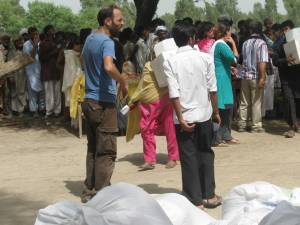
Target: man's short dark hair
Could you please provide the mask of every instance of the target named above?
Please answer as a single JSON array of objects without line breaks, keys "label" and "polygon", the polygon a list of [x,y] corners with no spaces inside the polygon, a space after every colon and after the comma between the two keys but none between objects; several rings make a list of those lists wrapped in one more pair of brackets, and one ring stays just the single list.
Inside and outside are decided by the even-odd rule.
[{"label": "man's short dark hair", "polygon": [[293,21],[291,20],[287,20],[281,23],[281,29],[283,29],[285,27],[290,27],[288,28],[293,29],[295,26]]},{"label": "man's short dark hair", "polygon": [[120,9],[120,7],[116,5],[112,4],[114,5],[112,5],[105,7],[101,8],[99,12],[98,13],[97,18],[99,26],[104,26],[105,20],[108,18],[113,18],[113,13],[115,9],[121,10]]},{"label": "man's short dark hair", "polygon": [[269,18],[265,18],[263,21],[263,22],[265,26],[270,22],[272,23],[273,22],[271,18],[267,17]]},{"label": "man's short dark hair", "polygon": [[272,25],[271,30],[275,32],[282,30],[281,29],[281,25],[277,23],[276,23]]},{"label": "man's short dark hair", "polygon": [[231,17],[228,15],[222,15],[218,17],[217,22],[220,23],[224,24],[231,27],[233,25],[233,21]]},{"label": "man's short dark hair", "polygon": [[261,22],[253,20],[254,21],[250,21],[248,25],[248,30],[249,28],[250,35],[255,34],[257,34],[262,35],[263,31],[263,26]]},{"label": "man's short dark hair", "polygon": [[30,34],[34,32],[38,32],[37,28],[33,26],[31,27],[29,27],[28,30],[28,34]]},{"label": "man's short dark hair", "polygon": [[49,24],[50,25],[46,25],[43,30],[43,33],[47,35],[48,31],[55,28],[54,27],[53,25]]},{"label": "man's short dark hair", "polygon": [[81,43],[83,46],[85,42],[87,37],[91,34],[92,30],[91,28],[84,28],[80,30],[80,36],[79,34]]},{"label": "man's short dark hair", "polygon": [[194,23],[192,18],[190,17],[185,17],[183,20],[184,22],[192,24]]},{"label": "man's short dark hair", "polygon": [[177,24],[176,24],[172,30],[172,35],[178,47],[182,47],[183,46],[188,45],[189,39],[194,37],[195,35],[195,30],[194,25],[186,22],[183,22],[183,21]]}]

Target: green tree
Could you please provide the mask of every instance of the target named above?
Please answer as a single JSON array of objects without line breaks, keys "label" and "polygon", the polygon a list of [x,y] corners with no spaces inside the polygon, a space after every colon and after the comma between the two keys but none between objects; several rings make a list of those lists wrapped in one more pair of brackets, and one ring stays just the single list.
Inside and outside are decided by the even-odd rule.
[{"label": "green tree", "polygon": [[87,9],[88,8],[95,8],[99,9],[101,7],[105,5],[115,4],[119,4],[123,2],[124,1],[116,0],[118,1],[110,0],[80,0],[81,6],[83,10]]},{"label": "green tree", "polygon": [[32,2],[34,3],[29,3],[28,7],[29,9],[26,16],[25,20],[25,24],[28,26],[35,26],[41,31],[45,25],[50,24],[54,25],[54,27],[58,30],[75,32],[79,30],[79,28],[77,24],[78,18],[72,13],[71,9],[66,7],[60,6],[54,6],[54,5],[50,3],[38,2]]},{"label": "green tree", "polygon": [[[91,28],[96,28],[99,26],[97,20],[97,15],[99,11],[100,7],[91,7],[91,5],[92,5],[90,1],[86,1],[86,2],[90,2],[87,6],[83,7],[79,14],[78,19],[79,27],[84,28],[88,27]],[[120,5],[122,9],[123,14],[125,21],[125,27],[134,27],[135,23],[136,13],[136,9],[134,3],[132,2],[123,1]],[[110,1],[105,1],[105,5],[109,5]]]},{"label": "green tree", "polygon": [[176,19],[174,15],[175,14],[167,13],[165,14],[160,17],[160,18],[166,22],[166,26],[170,29],[172,28],[176,20]]},{"label": "green tree", "polygon": [[194,0],[180,0],[176,2],[175,17],[177,19],[182,19],[186,17],[191,17],[194,21],[199,20],[203,20],[204,16],[205,16],[204,11],[202,8],[198,7],[194,4]]},{"label": "green tree", "polygon": [[133,2],[126,2],[124,1],[121,6],[122,8],[123,15],[125,19],[125,27],[129,27],[133,28],[135,26],[136,16],[136,8]]},{"label": "green tree", "polygon": [[216,0],[215,2],[215,6],[218,13],[218,15],[227,15],[231,16],[234,22],[237,22],[241,17],[241,13],[239,9],[237,7],[238,1],[236,0]]},{"label": "green tree", "polygon": [[253,11],[249,13],[249,17],[256,20],[261,21],[263,21],[266,17],[266,13],[265,9],[261,3],[255,3],[253,7]]},{"label": "green tree", "polygon": [[78,27],[83,28],[96,28],[99,26],[97,20],[97,16],[99,9],[94,7],[88,7],[86,8],[81,10],[78,16]]},{"label": "green tree", "polygon": [[208,3],[210,2],[205,1],[205,20],[208,21],[215,23],[217,22],[218,14],[218,12],[214,4],[212,3]]},{"label": "green tree", "polygon": [[265,0],[265,8],[266,16],[272,19],[274,22],[279,20],[280,16],[278,12],[277,3],[277,1],[275,0]]},{"label": "green tree", "polygon": [[0,28],[4,29],[5,31],[16,35],[23,26],[23,19],[25,15],[25,11],[19,4],[19,0],[1,0],[0,3]]},{"label": "green tree", "polygon": [[287,12],[287,18],[289,18],[293,20],[293,21],[296,25],[300,25],[300,15],[298,11],[300,8],[300,1],[298,0],[283,0],[284,5]]}]

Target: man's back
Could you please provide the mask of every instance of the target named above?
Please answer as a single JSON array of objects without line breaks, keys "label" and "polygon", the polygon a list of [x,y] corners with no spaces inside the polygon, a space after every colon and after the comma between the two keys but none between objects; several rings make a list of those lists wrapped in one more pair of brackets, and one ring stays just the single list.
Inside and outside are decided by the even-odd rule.
[{"label": "man's back", "polygon": [[115,102],[116,96],[116,82],[108,75],[104,69],[104,56],[110,56],[115,59],[114,43],[105,33],[92,33],[87,39],[82,52],[83,59],[84,71],[86,79],[86,97],[97,101],[110,102]]},{"label": "man's back", "polygon": [[216,91],[216,80],[214,71],[214,67],[212,59],[209,55],[198,51],[189,46],[185,46],[178,49],[177,54],[166,62],[165,66],[168,77],[170,98],[174,98],[179,97],[184,117],[188,122],[200,122],[207,121],[211,117],[212,111],[211,103],[209,97],[209,92]]},{"label": "man's back", "polygon": [[243,79],[251,80],[255,80],[258,79],[258,63],[264,62],[268,62],[269,61],[268,50],[266,42],[262,39],[257,37],[258,36],[253,36],[243,44],[243,65],[245,70],[243,75],[242,76]]}]

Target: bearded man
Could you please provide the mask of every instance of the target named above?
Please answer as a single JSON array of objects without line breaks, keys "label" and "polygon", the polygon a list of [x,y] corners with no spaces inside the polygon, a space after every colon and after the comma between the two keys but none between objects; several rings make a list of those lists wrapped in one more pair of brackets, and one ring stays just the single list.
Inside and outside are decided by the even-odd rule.
[{"label": "bearded man", "polygon": [[86,93],[85,99],[82,105],[82,109],[86,119],[86,124],[88,144],[86,166],[86,176],[85,185],[82,196],[82,202],[85,202],[92,198],[95,193],[110,184],[110,180],[113,172],[117,152],[116,141],[116,134],[118,130],[117,125],[116,92],[116,80],[119,84],[124,96],[127,94],[127,86],[125,80],[121,75],[113,61],[116,60],[114,42],[111,38],[119,33],[124,23],[121,10],[117,5],[113,5],[100,9],[98,16],[98,22],[100,27],[94,32],[87,37],[82,54],[84,71],[86,83],[85,91]]}]

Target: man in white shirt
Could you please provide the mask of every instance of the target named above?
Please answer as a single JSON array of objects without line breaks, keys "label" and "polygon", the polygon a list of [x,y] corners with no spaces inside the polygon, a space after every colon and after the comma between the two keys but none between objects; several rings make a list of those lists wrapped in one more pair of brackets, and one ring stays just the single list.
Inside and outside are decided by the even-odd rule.
[{"label": "man in white shirt", "polygon": [[173,36],[175,41],[179,48],[175,56],[171,58],[164,63],[164,68],[167,75],[169,92],[176,114],[175,122],[177,139],[179,147],[180,156],[182,171],[183,194],[195,205],[201,208],[205,207],[210,208],[214,208],[218,206],[222,203],[222,199],[215,194],[214,161],[214,153],[211,148],[213,133],[213,124],[211,118],[213,115],[213,120],[220,125],[220,118],[217,106],[217,98],[216,94],[217,90],[213,59],[207,54],[192,48],[194,41],[194,26],[183,22],[177,24],[173,29]]}]

